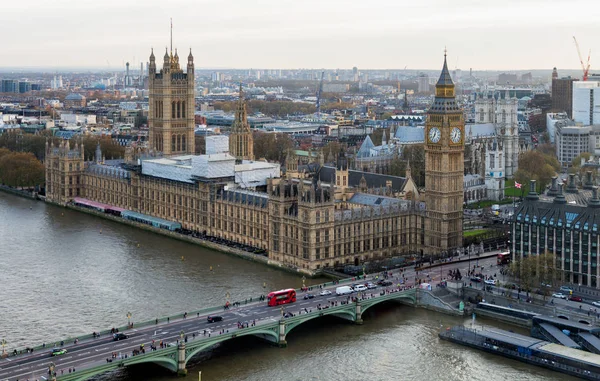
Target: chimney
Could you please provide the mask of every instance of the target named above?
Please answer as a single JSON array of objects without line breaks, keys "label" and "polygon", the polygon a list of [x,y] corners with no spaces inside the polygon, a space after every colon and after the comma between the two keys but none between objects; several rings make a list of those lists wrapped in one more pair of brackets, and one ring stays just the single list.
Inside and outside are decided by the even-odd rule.
[{"label": "chimney", "polygon": [[553,202],[556,204],[566,204],[567,202],[567,201],[563,193],[563,190],[564,184],[560,183],[562,184],[558,184],[558,192]]},{"label": "chimney", "polygon": [[584,183],[583,186],[584,189],[592,189],[594,185],[592,177],[592,171],[586,171],[586,178]]},{"label": "chimney", "polygon": [[547,193],[548,196],[554,196],[558,195],[559,192],[558,187],[558,181],[557,183],[558,178],[557,176],[553,176],[552,179],[551,186]]},{"label": "chimney", "polygon": [[536,191],[536,180],[530,180],[530,188],[529,193],[526,198],[526,199],[534,201],[539,199],[539,197]]},{"label": "chimney", "polygon": [[566,192],[569,193],[578,193],[578,191],[575,180],[575,174],[569,174],[569,178],[567,187]]},{"label": "chimney", "polygon": [[592,196],[588,203],[588,207],[593,208],[599,208],[600,206],[600,200],[598,197],[598,188],[597,186],[593,186],[592,189]]}]

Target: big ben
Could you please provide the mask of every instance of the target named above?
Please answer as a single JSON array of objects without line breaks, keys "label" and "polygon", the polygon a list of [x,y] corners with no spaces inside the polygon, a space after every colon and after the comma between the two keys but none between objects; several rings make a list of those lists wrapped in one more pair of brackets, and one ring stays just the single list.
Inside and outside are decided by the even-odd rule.
[{"label": "big ben", "polygon": [[425,134],[425,186],[426,190],[425,251],[429,254],[437,253],[462,246],[463,221],[464,135],[464,117],[463,112],[456,102],[455,95],[455,87],[447,67],[446,54],[444,54],[444,63],[441,75],[436,85],[434,101],[427,114]]}]

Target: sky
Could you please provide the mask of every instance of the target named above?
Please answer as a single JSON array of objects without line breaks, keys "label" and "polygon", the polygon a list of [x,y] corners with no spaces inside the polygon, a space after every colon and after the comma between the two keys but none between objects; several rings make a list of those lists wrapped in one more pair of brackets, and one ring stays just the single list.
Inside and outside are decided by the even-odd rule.
[{"label": "sky", "polygon": [[600,70],[600,0],[411,0],[79,0],[1,0],[0,27],[3,36],[0,52],[0,67],[91,68],[120,69],[127,60],[136,69],[141,61],[146,62],[153,47],[159,63],[169,42],[170,18],[173,17],[173,45],[186,57],[191,47],[197,68],[245,68],[266,69],[279,68],[382,69],[440,69],[445,46],[448,52],[448,62],[451,69],[496,70],[559,69],[579,69],[580,64],[572,37],[577,36],[585,61],[591,47],[592,73],[596,64]]}]

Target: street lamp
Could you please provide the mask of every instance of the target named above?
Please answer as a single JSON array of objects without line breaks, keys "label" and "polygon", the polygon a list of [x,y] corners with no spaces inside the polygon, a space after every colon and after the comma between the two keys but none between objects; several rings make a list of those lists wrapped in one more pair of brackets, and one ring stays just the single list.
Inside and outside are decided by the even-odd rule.
[{"label": "street lamp", "polygon": [[229,301],[230,297],[230,293],[228,292],[226,292],[226,304],[225,304],[227,308],[230,305]]},{"label": "street lamp", "polygon": [[128,326],[132,325],[131,324],[131,319],[132,315],[131,312],[128,312],[127,314],[128,322]]},{"label": "street lamp", "polygon": [[305,284],[306,278],[303,274],[302,279],[302,289],[303,291],[306,287]]},{"label": "street lamp", "polygon": [[366,279],[366,267],[363,263],[362,271],[363,269],[363,280]]},{"label": "street lamp", "polygon": [[183,330],[181,330],[180,333],[180,342],[183,341],[184,336],[185,334]]},{"label": "street lamp", "polygon": [[6,354],[5,347],[7,343],[5,339],[2,339],[1,343],[2,349],[2,357],[6,357]]}]

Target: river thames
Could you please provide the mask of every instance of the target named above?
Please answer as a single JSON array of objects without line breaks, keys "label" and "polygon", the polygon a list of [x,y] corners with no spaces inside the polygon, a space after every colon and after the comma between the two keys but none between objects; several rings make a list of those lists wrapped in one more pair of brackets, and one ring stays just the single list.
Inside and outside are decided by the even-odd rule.
[{"label": "river thames", "polygon": [[[7,340],[7,348],[22,348],[126,324],[129,311],[134,322],[224,304],[227,292],[233,300],[243,300],[276,289],[302,286],[301,277],[259,264],[88,215],[0,192],[0,339]],[[198,372],[202,370],[202,381],[267,380],[422,380],[475,381],[523,380],[527,381],[576,380],[564,375],[442,341],[436,336],[443,327],[462,323],[472,324],[470,319],[458,318],[398,304],[386,304],[368,310],[363,316],[364,324],[359,326],[329,318],[318,319],[304,324],[287,336],[288,348],[276,348],[254,338],[240,338],[216,348],[209,359],[188,364],[189,375],[182,380],[198,380]],[[178,379],[158,366],[143,365],[101,377],[97,380],[142,381],[162,381]],[[522,331],[490,321],[478,320],[474,324],[491,324],[502,328]],[[324,279],[312,279],[306,283],[319,283]]]}]

